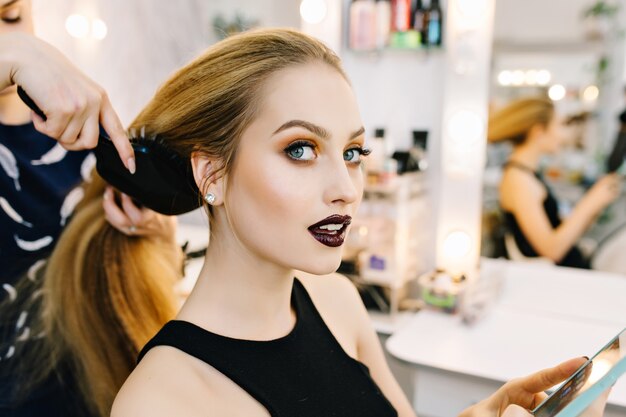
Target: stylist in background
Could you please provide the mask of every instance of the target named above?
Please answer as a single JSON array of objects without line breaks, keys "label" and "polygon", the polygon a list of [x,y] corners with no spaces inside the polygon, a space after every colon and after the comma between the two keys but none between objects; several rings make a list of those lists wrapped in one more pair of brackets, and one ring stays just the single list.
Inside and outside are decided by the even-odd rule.
[{"label": "stylist in background", "polygon": [[538,171],[540,160],[545,155],[557,153],[567,138],[567,128],[565,119],[557,113],[551,100],[540,97],[530,97],[514,101],[490,116],[488,138],[490,142],[510,141],[514,147],[513,151],[504,167],[504,173],[500,185],[500,204],[505,213],[507,225],[523,255],[530,257],[540,256],[549,259],[558,265],[581,268],[589,268],[589,262],[577,247],[576,243],[602,210],[619,196],[620,180],[616,174],[606,175],[598,180],[583,196],[573,210],[570,216],[565,219],[559,217],[557,201],[544,180]]}]

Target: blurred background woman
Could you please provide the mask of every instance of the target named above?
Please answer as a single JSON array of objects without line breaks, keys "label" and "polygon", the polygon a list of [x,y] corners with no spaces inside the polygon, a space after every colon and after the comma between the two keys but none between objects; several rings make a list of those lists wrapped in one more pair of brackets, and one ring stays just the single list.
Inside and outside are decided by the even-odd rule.
[{"label": "blurred background woman", "polygon": [[504,167],[504,173],[499,187],[501,208],[504,210],[507,226],[520,252],[527,257],[544,257],[558,265],[581,268],[589,268],[589,262],[576,245],[583,234],[602,210],[619,196],[620,180],[616,174],[609,174],[599,179],[583,196],[566,219],[560,219],[558,203],[539,171],[539,165],[543,156],[557,153],[567,139],[568,130],[565,118],[557,113],[551,100],[540,97],[530,97],[516,100],[496,111],[490,116],[488,138],[490,142],[510,141],[513,145],[513,151]]}]

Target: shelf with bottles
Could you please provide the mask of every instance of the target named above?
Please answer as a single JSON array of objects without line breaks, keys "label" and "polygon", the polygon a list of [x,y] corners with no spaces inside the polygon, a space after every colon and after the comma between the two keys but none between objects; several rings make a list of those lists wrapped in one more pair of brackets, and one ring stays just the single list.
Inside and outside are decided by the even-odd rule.
[{"label": "shelf with bottles", "polygon": [[388,51],[414,51],[425,52],[433,50],[441,50],[443,45],[442,39],[443,29],[443,12],[439,0],[430,0],[428,7],[422,0],[353,0],[350,4],[349,21],[348,19],[349,34],[347,44],[350,51],[360,53],[376,53]]}]

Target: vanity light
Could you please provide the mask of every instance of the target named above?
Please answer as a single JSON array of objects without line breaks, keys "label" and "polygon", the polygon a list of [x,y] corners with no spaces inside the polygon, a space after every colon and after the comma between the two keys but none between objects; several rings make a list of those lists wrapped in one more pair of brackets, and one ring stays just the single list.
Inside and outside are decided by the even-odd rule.
[{"label": "vanity light", "polygon": [[300,14],[302,19],[306,22],[312,24],[318,24],[322,22],[325,18],[327,14],[327,5],[325,0],[302,0],[300,7]]},{"label": "vanity light", "polygon": [[453,114],[448,122],[447,131],[453,145],[459,147],[464,147],[478,141],[482,136],[484,132],[484,124],[482,118],[475,112],[468,110],[460,110]]},{"label": "vanity light", "polygon": [[99,19],[95,19],[92,21],[91,28],[91,33],[92,37],[98,40],[103,40],[106,36],[108,32],[108,29],[106,24],[103,20]]},{"label": "vanity light", "polygon": [[524,71],[520,70],[514,70],[512,74],[512,85],[516,86],[520,86],[524,84],[525,79],[525,75]]},{"label": "vanity light", "polygon": [[65,24],[65,27],[68,33],[74,38],[83,39],[87,37],[90,31],[90,24],[89,20],[86,16],[78,14],[74,14],[67,17]]},{"label": "vanity light", "polygon": [[545,70],[539,70],[537,74],[537,84],[543,86],[547,85],[550,81],[552,77],[550,72],[549,71],[544,69]]},{"label": "vanity light", "polygon": [[525,77],[524,81],[526,85],[528,85],[532,86],[538,84],[538,71],[536,70],[530,69],[532,70],[527,70],[525,73]]},{"label": "vanity light", "polygon": [[471,247],[471,237],[467,232],[460,230],[456,230],[447,234],[443,243],[443,255],[448,261],[450,265],[460,261],[470,253]]},{"label": "vanity light", "polygon": [[599,90],[597,86],[593,85],[589,85],[583,90],[582,97],[584,101],[589,102],[593,102],[597,100],[599,96]]},{"label": "vanity light", "polygon": [[501,71],[498,75],[498,83],[502,86],[510,86],[512,83],[513,79],[513,75],[511,71],[505,70]]},{"label": "vanity light", "polygon": [[559,84],[555,84],[549,88],[548,93],[550,99],[554,101],[558,101],[562,100],[565,96],[566,94],[566,90],[564,86]]}]

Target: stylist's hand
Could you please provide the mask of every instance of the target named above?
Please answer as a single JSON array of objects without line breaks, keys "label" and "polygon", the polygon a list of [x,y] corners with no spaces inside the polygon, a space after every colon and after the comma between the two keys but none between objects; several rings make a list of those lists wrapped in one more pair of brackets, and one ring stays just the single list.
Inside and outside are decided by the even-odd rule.
[{"label": "stylist's hand", "polygon": [[72,150],[91,149],[97,145],[100,125],[104,128],[115,146],[126,167],[133,174],[135,170],[134,153],[120,121],[111,104],[105,91],[80,71],[56,49],[47,43],[33,36],[22,33],[8,33],[0,36],[0,90],[12,84],[20,85],[46,116],[46,121],[33,113],[33,120],[35,128],[42,133],[56,139],[65,149]]},{"label": "stylist's hand", "polygon": [[597,204],[600,210],[607,206],[619,197],[621,189],[621,180],[619,175],[615,173],[611,173],[600,178],[589,190],[586,195],[589,199]]},{"label": "stylist's hand", "polygon": [[[556,367],[543,370],[522,378],[515,379],[506,383],[492,395],[486,399],[470,407],[462,412],[459,417],[527,417],[532,415],[526,410],[536,408],[546,397],[544,391],[554,386],[568,378],[581,366],[585,363],[586,358],[576,358],[562,363]],[[589,407],[583,416],[590,417],[601,417],[608,392]]]},{"label": "stylist's hand", "polygon": [[140,208],[136,206],[128,195],[121,193],[119,199],[119,206],[116,201],[115,192],[112,187],[108,186],[105,191],[103,201],[103,206],[106,220],[114,227],[121,232],[129,236],[147,236],[158,237],[170,241],[174,241],[176,229],[176,216],[166,216],[146,208]]}]

